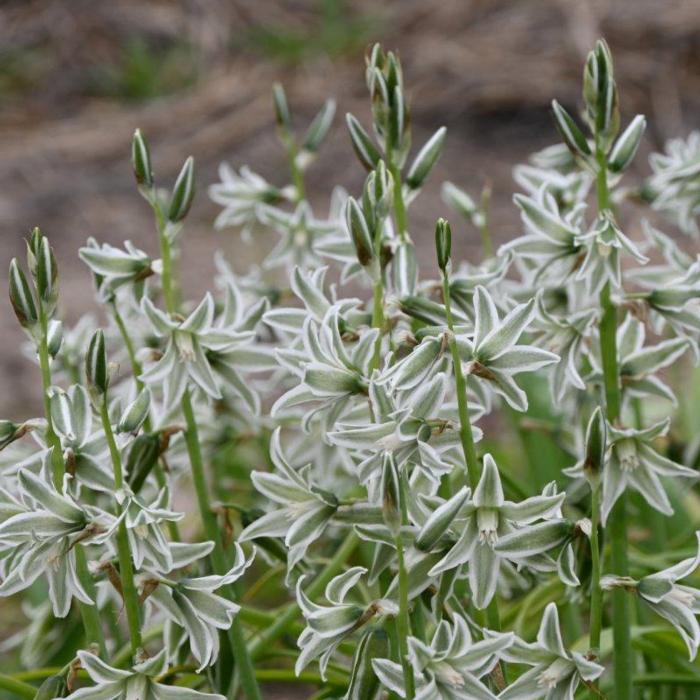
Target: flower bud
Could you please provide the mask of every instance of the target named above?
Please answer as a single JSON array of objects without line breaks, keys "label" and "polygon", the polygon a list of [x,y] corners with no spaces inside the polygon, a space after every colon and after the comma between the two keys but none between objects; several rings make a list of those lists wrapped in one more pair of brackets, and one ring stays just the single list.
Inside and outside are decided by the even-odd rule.
[{"label": "flower bud", "polygon": [[283,86],[279,83],[273,84],[273,102],[277,126],[282,131],[287,133],[291,132],[292,125],[291,116],[288,105],[285,92]]},{"label": "flower bud", "polygon": [[38,298],[46,305],[49,315],[55,306],[57,298],[57,267],[53,251],[47,238],[41,234],[40,229],[34,228],[27,243],[27,251],[28,265],[31,273],[34,278]]},{"label": "flower bud", "polygon": [[382,159],[377,164],[376,168],[368,175],[363,192],[363,204],[365,203],[370,207],[374,219],[379,220],[386,218],[389,214],[391,210],[393,202],[393,190],[394,184],[392,175],[387,169]]},{"label": "flower bud", "polygon": [[412,189],[418,189],[422,186],[441,154],[444,143],[446,132],[446,127],[440,127],[435,133],[426,143],[419,152],[412,164],[409,170],[405,181],[408,187]]},{"label": "flower bud", "polygon": [[30,428],[27,424],[17,424],[8,420],[0,420],[0,451],[13,442],[26,434]]},{"label": "flower bud", "polygon": [[90,341],[85,360],[86,364],[86,375],[89,386],[99,394],[104,394],[107,390],[109,383],[109,377],[103,330],[98,329],[93,335]]},{"label": "flower bud", "polygon": [[63,325],[61,321],[57,320],[53,320],[49,322],[47,330],[47,349],[51,358],[55,358],[58,354],[62,345],[63,339]]},{"label": "flower bud", "polygon": [[346,116],[346,122],[350,135],[353,148],[362,165],[368,170],[374,169],[377,165],[381,158],[381,154],[370,136],[365,130],[357,119],[353,115],[348,113]]},{"label": "flower bud", "polygon": [[449,263],[451,255],[451,228],[449,222],[444,219],[440,218],[437,223],[435,233],[435,243],[437,255],[438,266],[444,273]]},{"label": "flower bud", "polygon": [[336,104],[334,99],[328,99],[316,116],[310,125],[307,131],[301,148],[308,153],[316,153],[329,130],[335,114]]},{"label": "flower bud", "polygon": [[366,221],[365,216],[357,202],[354,198],[349,197],[347,202],[346,211],[346,223],[354,244],[358,260],[362,266],[366,268],[371,265],[374,259],[374,251],[372,238]]},{"label": "flower bud", "polygon": [[594,50],[589,53],[584,70],[583,87],[583,96],[586,107],[586,112],[589,123],[594,132],[602,139],[602,144],[605,150],[615,137],[619,128],[619,113],[617,89],[615,85],[612,56],[606,42],[601,39],[596,44]]},{"label": "flower bud", "polygon": [[594,411],[588,423],[585,440],[585,455],[583,465],[583,469],[585,474],[589,480],[597,479],[603,467],[606,448],[607,432],[606,420],[599,405]]},{"label": "flower bud", "polygon": [[151,189],[154,185],[154,177],[151,164],[150,152],[146,141],[140,129],[136,129],[132,141],[132,165],[135,177],[139,187],[146,189]]},{"label": "flower bud", "polygon": [[646,127],[646,121],[644,115],[637,115],[617,140],[610,154],[608,161],[608,167],[610,171],[616,173],[624,171],[632,161],[637,151]]},{"label": "flower bud", "polygon": [[23,327],[28,329],[36,325],[38,321],[38,315],[36,305],[30,288],[26,278],[16,259],[13,259],[10,264],[9,277],[9,295],[11,303],[19,322]]},{"label": "flower bud", "polygon": [[185,162],[180,172],[173,188],[168,214],[168,218],[170,222],[175,223],[179,222],[185,218],[191,206],[194,196],[195,191],[194,180],[194,160],[191,155]]},{"label": "flower bud", "polygon": [[142,434],[137,436],[131,445],[126,462],[125,466],[128,482],[131,488],[134,492],[138,492],[161,454],[161,441],[158,434]]},{"label": "flower bud", "polygon": [[124,410],[117,427],[117,432],[124,433],[136,433],[145,421],[149,414],[151,394],[148,388],[144,388],[138,395],[134,401]]},{"label": "flower bud", "polygon": [[556,126],[565,144],[574,156],[583,157],[591,156],[592,153],[586,138],[574,120],[556,100],[552,100],[552,108]]},{"label": "flower bud", "polygon": [[384,455],[383,461],[380,487],[382,496],[382,513],[384,521],[388,528],[394,533],[398,533],[402,523],[400,479],[396,465],[392,456],[389,452]]},{"label": "flower bud", "polygon": [[65,677],[61,675],[53,675],[48,677],[47,677],[37,690],[36,694],[34,696],[34,700],[55,700],[58,698],[64,698],[67,688]]},{"label": "flower bud", "polygon": [[474,215],[477,211],[477,207],[474,201],[470,195],[449,181],[443,183],[441,190],[441,196],[443,201],[449,206],[459,213],[468,220],[473,220]]}]

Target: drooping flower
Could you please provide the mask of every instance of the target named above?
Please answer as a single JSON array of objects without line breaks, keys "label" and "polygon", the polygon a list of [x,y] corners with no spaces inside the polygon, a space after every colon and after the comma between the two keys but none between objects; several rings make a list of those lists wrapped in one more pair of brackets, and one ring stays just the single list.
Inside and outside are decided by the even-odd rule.
[{"label": "drooping flower", "polygon": [[[480,679],[491,671],[497,662],[500,654],[513,643],[514,637],[512,633],[502,634],[484,630],[484,639],[474,642],[466,622],[461,616],[455,615],[451,623],[443,619],[437,626],[429,645],[414,636],[408,639],[410,663],[414,673],[416,697],[434,700],[495,700],[496,696]],[[407,697],[401,665],[388,659],[380,658],[373,661],[372,665],[384,687],[402,697]]]},{"label": "drooping flower", "polygon": [[[182,577],[175,581],[158,576],[152,577],[148,583],[157,584],[150,594],[149,599],[154,605],[165,613],[168,618],[183,629],[189,640],[190,649],[200,665],[199,671],[215,663],[219,653],[219,630],[225,630],[229,628],[234,617],[240,609],[239,605],[215,591],[230,585],[241,577],[253,561],[254,555],[247,559],[240,545],[236,542],[235,549],[234,562],[230,570],[224,575],[212,575],[197,577]],[[210,552],[213,546],[212,542],[208,543]],[[201,549],[196,555],[202,555]]]},{"label": "drooping flower", "polygon": [[331,605],[322,605],[312,602],[303,590],[304,575],[298,580],[296,590],[298,602],[307,623],[297,642],[301,652],[295,664],[295,671],[297,675],[312,661],[318,657],[321,674],[324,678],[329,661],[339,645],[344,639],[376,616],[395,616],[399,610],[393,602],[386,600],[377,600],[367,604],[346,601],[347,596],[358,584],[367,571],[364,567],[353,567],[333,578],[326,586],[324,596]]},{"label": "drooping flower", "polygon": [[164,675],[168,668],[168,657],[164,649],[154,657],[133,665],[131,669],[113,668],[90,652],[79,651],[78,656],[81,668],[85,670],[95,685],[76,690],[68,696],[66,700],[224,700],[224,695],[201,692],[188,687],[168,685],[158,682],[158,678]]},{"label": "drooping flower", "polygon": [[[495,595],[502,559],[496,547],[500,538],[512,532],[519,526],[531,524],[557,511],[563,502],[564,494],[549,494],[530,497],[518,503],[505,500],[498,468],[490,454],[485,454],[480,480],[474,494],[460,506],[447,529],[450,541],[442,557],[430,570],[429,575],[434,576],[468,563],[469,580],[475,606],[479,609],[485,608]],[[523,557],[518,559],[536,568],[554,569],[554,563],[540,557]],[[433,520],[429,518],[418,535],[418,541],[433,525]],[[437,510],[432,518],[441,517],[442,513]]]},{"label": "drooping flower", "polygon": [[209,293],[202,301],[185,320],[175,319],[156,308],[147,297],[142,300],[142,309],[157,335],[167,339],[165,351],[158,361],[140,376],[146,384],[164,385],[164,400],[167,406],[174,406],[180,401],[189,382],[213,399],[221,398],[220,388],[205,351],[224,352],[249,342],[254,337],[252,332],[234,332],[214,326],[214,301]]},{"label": "drooping flower", "polygon": [[38,476],[27,470],[19,471],[18,480],[21,492],[18,500],[5,491],[0,492],[1,505],[0,512],[5,519],[0,525],[0,574],[2,578],[0,585],[0,595],[6,596],[27,588],[42,574],[47,578],[51,603],[56,617],[64,617],[68,614],[72,598],[90,605],[95,604],[78,577],[75,550],[76,545],[100,542],[114,521],[109,514],[96,508],[82,506],[70,497],[65,487],[61,493],[55,488],[48,475],[48,462],[51,456],[50,450],[46,457],[47,462]]},{"label": "drooping flower", "polygon": [[510,406],[519,411],[526,411],[528,403],[526,394],[516,383],[513,376],[523,372],[530,372],[559,361],[559,356],[545,350],[530,345],[518,344],[519,339],[530,323],[534,315],[535,299],[515,307],[501,320],[493,298],[484,287],[478,286],[474,295],[475,325],[473,336],[458,333],[456,338],[460,354],[468,374],[483,382],[504,398]]},{"label": "drooping flower", "polygon": [[557,606],[552,601],[545,609],[538,633],[536,643],[527,643],[516,637],[511,645],[502,652],[502,658],[509,662],[526,664],[533,667],[522,675],[499,694],[499,700],[534,700],[560,698],[564,700],[573,700],[575,691],[581,681],[590,682],[598,678],[604,672],[604,667],[588,659],[578,652],[568,651],[563,642],[559,622]]},{"label": "drooping flower", "polygon": [[700,626],[696,618],[700,613],[700,590],[676,582],[686,578],[696,570],[700,564],[700,532],[695,532],[698,543],[698,551],[696,555],[654,574],[642,578],[638,581],[631,578],[612,575],[604,576],[599,584],[605,590],[619,587],[636,592],[655,612],[669,621],[681,636],[688,650],[690,660],[694,661],[700,646]]},{"label": "drooping flower", "polygon": [[270,455],[278,473],[272,473],[255,471],[250,475],[256,489],[276,504],[275,508],[250,524],[244,529],[239,538],[241,542],[263,537],[284,537],[286,545],[289,549],[288,566],[290,571],[303,556],[310,545],[321,536],[338,506],[338,500],[334,495],[315,486],[309,478],[310,464],[297,470],[288,463],[283,453],[280,438],[280,429],[277,429],[271,438]]},{"label": "drooping flower", "polygon": [[[640,493],[649,505],[665,515],[671,515],[673,510],[660,477],[679,477],[693,482],[700,478],[700,474],[694,470],[679,464],[660,454],[652,447],[653,441],[669,432],[670,419],[667,419],[644,429],[620,428],[608,424],[608,444],[602,476],[603,493],[601,512],[601,519],[604,525],[618,498],[628,486]],[[570,476],[577,477],[584,476],[582,462],[563,471]]]}]

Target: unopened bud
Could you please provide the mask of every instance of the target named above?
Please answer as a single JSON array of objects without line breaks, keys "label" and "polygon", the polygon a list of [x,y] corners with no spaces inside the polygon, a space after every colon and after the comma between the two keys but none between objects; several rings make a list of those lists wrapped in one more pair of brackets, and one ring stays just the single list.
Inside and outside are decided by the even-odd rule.
[{"label": "unopened bud", "polygon": [[35,301],[25,275],[15,258],[10,262],[9,281],[9,294],[11,303],[20,324],[25,328],[29,329],[36,325],[38,321],[38,315]]},{"label": "unopened bud", "polygon": [[117,432],[124,433],[136,433],[149,415],[151,394],[148,388],[144,388],[138,395],[134,401],[125,409],[117,426]]},{"label": "unopened bud", "polygon": [[151,189],[154,185],[154,178],[148,145],[140,129],[136,129],[132,141],[132,166],[136,180],[139,186],[146,189]]},{"label": "unopened bud", "polygon": [[104,394],[107,390],[109,383],[109,374],[105,346],[104,335],[102,330],[98,329],[93,335],[90,341],[86,355],[86,373],[88,385],[99,394]]},{"label": "unopened bud", "polygon": [[191,155],[185,162],[174,185],[170,202],[168,214],[168,218],[170,222],[175,223],[179,222],[185,218],[191,206],[194,196],[195,191],[194,176],[194,160]]},{"label": "unopened bud", "polygon": [[440,218],[437,223],[435,231],[435,243],[437,255],[438,266],[443,272],[447,269],[451,256],[451,237],[452,237],[450,224],[447,220]]},{"label": "unopened bud", "polygon": [[351,197],[347,200],[346,215],[346,220],[348,229],[351,235],[356,252],[358,260],[362,266],[366,268],[370,266],[374,259],[374,251],[372,238],[363,212],[356,200]]}]

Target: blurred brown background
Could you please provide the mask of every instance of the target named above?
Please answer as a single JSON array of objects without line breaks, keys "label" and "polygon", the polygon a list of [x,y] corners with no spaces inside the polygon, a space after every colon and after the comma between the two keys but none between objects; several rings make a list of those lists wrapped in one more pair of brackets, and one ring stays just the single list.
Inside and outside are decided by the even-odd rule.
[{"label": "blurred brown background", "polygon": [[[70,322],[93,306],[91,281],[76,252],[88,236],[116,243],[128,238],[153,253],[157,247],[148,208],[136,193],[128,159],[133,128],[140,126],[150,140],[157,179],[171,184],[185,155],[195,155],[199,195],[183,236],[187,292],[199,293],[211,280],[213,250],[221,246],[240,270],[270,247],[270,239],[254,249],[244,247],[233,232],[213,232],[211,225],[218,209],[205,196],[221,159],[237,167],[247,162],[277,185],[288,181],[284,155],[275,138],[269,90],[274,79],[284,82],[297,125],[304,128],[327,95],[338,99],[337,120],[320,158],[308,174],[312,200],[324,214],[332,182],[357,190],[364,176],[351,151],[341,115],[350,110],[367,123],[369,110],[363,76],[364,47],[377,40],[400,52],[412,105],[415,144],[419,146],[439,124],[449,127],[446,151],[419,203],[411,210],[411,232],[415,240],[431,241],[433,220],[445,210],[438,197],[439,183],[448,177],[476,194],[487,177],[494,184],[493,218],[496,241],[506,240],[519,229],[511,201],[511,167],[533,151],[556,140],[548,105],[555,96],[568,107],[577,109],[583,58],[597,36],[606,36],[615,56],[624,124],[638,111],[647,114],[650,124],[637,168],[646,173],[646,155],[671,135],[684,135],[700,122],[700,0],[609,0],[543,0],[528,2],[449,0],[354,1],[330,0],[175,0],[169,1],[5,0],[0,7],[0,287],[5,291],[10,257],[23,254],[22,237],[35,225],[41,226],[56,248],[61,275],[63,316]],[[18,351],[22,336],[8,302],[0,304],[0,416],[19,418],[37,406],[35,370]],[[469,240],[464,235],[460,252],[470,255]]]}]

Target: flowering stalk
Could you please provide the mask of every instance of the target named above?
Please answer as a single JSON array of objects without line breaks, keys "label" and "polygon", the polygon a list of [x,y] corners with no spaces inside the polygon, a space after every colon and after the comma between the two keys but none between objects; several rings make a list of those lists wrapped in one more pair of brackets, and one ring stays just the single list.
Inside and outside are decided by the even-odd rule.
[{"label": "flowering stalk", "polygon": [[404,555],[404,550],[400,532],[395,539],[397,557],[399,596],[399,613],[396,618],[396,629],[398,641],[400,660],[404,679],[406,700],[413,700],[415,694],[413,666],[409,657],[408,646],[408,639],[411,633],[409,615],[408,584],[408,579]]},{"label": "flowering stalk", "polygon": [[[54,428],[50,407],[50,389],[52,382],[48,342],[48,324],[49,316],[40,292],[37,297],[39,328],[39,337],[37,348],[42,380],[42,394],[44,409],[44,416],[47,424],[46,435],[48,445],[52,448],[51,458],[54,484],[58,491],[62,490],[65,471],[65,466],[61,442]],[[98,611],[96,606],[79,601],[79,606],[83,622],[86,640],[91,643],[96,644],[102,654],[106,654],[106,646]],[[75,548],[76,570],[79,581],[92,600],[97,596],[93,579],[89,571],[85,554],[82,546],[78,544]],[[36,228],[33,235],[41,239],[40,232]]]},{"label": "flowering stalk", "polygon": [[[442,275],[443,298],[445,306],[448,328],[450,333],[449,342],[455,379],[460,427],[459,431],[461,444],[465,461],[465,482],[474,490],[478,482],[479,476],[479,467],[468,407],[467,380],[464,373],[457,343],[454,333],[454,322],[451,302],[448,263],[449,252],[442,263],[438,257]],[[437,224],[436,231],[436,242],[439,251],[441,247],[449,247],[446,242],[451,240],[451,228],[447,221],[440,219]],[[445,240],[441,243],[438,239]]]},{"label": "flowering stalk", "polygon": [[[617,310],[611,299],[609,280],[600,293],[600,302],[603,313],[599,325],[600,345],[605,391],[607,420],[614,424],[620,417],[621,399],[620,395],[617,341]],[[624,591],[616,589],[612,592],[613,606],[614,667],[617,697],[621,700],[630,700],[632,696],[632,673],[633,663],[630,636],[631,622],[628,597]],[[628,575],[627,550],[626,496],[623,491],[611,516],[609,527],[611,546],[611,567],[621,575]],[[607,177],[607,157],[601,141],[600,130],[595,130],[597,171],[596,186],[599,213],[608,211],[611,205]],[[599,617],[602,613],[596,601],[591,607],[591,614]],[[596,620],[592,625],[595,634],[599,624]],[[591,585],[599,588],[599,581],[593,580]],[[591,507],[597,511],[598,503]],[[593,499],[600,495],[593,493]],[[597,573],[600,577],[600,566]]]},{"label": "flowering stalk", "polygon": [[[125,519],[121,517],[117,532],[117,550],[123,599],[126,612],[130,636],[132,656],[136,657],[142,645],[138,593],[134,579],[134,572]],[[115,489],[118,500],[125,498],[123,473],[120,450],[116,443],[108,411],[108,395],[105,391],[100,398],[99,412],[103,428],[108,445],[113,468]],[[120,503],[120,511],[123,511],[124,503]]]}]

